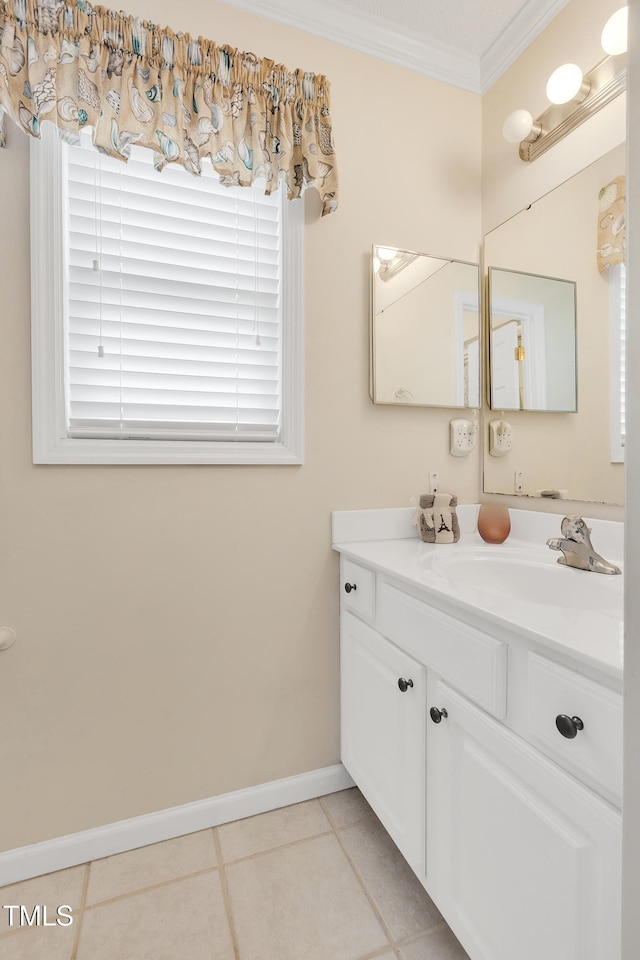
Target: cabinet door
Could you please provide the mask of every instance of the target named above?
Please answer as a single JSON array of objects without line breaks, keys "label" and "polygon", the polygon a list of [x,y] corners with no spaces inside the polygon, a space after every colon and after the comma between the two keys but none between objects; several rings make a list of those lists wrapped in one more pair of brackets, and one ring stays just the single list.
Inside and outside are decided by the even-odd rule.
[{"label": "cabinet door", "polygon": [[424,870],[424,832],[425,709],[426,697],[424,668],[351,614],[343,612],[341,630],[341,738],[343,763],[407,860],[421,877]]},{"label": "cabinet door", "polygon": [[432,686],[434,705],[448,712],[439,725],[428,725],[429,764],[427,793],[429,855],[435,857],[436,902],[473,960],[612,960],[620,956],[620,901],[621,819],[618,812],[523,741],[439,681]]}]

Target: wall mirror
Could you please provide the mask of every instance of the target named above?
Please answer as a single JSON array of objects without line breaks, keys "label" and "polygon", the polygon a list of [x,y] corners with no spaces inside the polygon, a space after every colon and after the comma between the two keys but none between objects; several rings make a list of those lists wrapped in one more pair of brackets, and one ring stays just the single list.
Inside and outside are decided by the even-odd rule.
[{"label": "wall mirror", "polygon": [[477,264],[433,257],[422,253],[377,245],[372,250],[372,301],[370,332],[370,396],[374,403],[448,407],[480,407],[480,361],[479,268]]},{"label": "wall mirror", "polygon": [[[613,269],[598,270],[598,227],[605,215],[601,190],[626,172],[626,148],[623,143],[495,229],[484,237],[484,263],[490,270],[493,299],[510,299],[513,291],[509,284],[516,284],[515,300],[539,299],[536,290],[520,297],[518,285],[526,274],[544,278],[564,278],[567,305],[575,297],[574,338],[568,317],[561,335],[549,342],[545,325],[544,355],[548,374],[555,368],[556,383],[546,380],[547,404],[544,410],[578,410],[551,414],[541,409],[524,409],[520,399],[520,379],[511,382],[512,397],[518,394],[518,403],[499,399],[498,384],[489,386],[489,404],[497,413],[487,417],[507,420],[512,426],[512,449],[502,457],[489,454],[489,429],[485,430],[483,458],[485,493],[515,494],[515,472],[522,473],[522,495],[541,496],[543,491],[556,491],[570,499],[622,504],[624,485],[622,454],[624,419],[622,404],[624,360],[623,333],[624,308],[620,272]],[[568,397],[552,397],[558,386],[569,389],[574,371],[577,404]],[[512,326],[504,353],[518,348],[517,325]]]},{"label": "wall mirror", "polygon": [[575,412],[577,400],[576,383],[576,285],[573,281],[490,267],[488,289],[490,384],[490,405],[492,409]]}]

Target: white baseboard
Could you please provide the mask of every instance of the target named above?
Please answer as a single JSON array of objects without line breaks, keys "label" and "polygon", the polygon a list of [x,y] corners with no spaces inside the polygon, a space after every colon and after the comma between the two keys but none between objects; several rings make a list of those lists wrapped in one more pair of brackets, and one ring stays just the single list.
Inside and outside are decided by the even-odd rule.
[{"label": "white baseboard", "polygon": [[341,763],[222,795],[186,804],[0,853],[0,887],[6,885],[112,855],[293,804],[351,787],[354,783]]}]

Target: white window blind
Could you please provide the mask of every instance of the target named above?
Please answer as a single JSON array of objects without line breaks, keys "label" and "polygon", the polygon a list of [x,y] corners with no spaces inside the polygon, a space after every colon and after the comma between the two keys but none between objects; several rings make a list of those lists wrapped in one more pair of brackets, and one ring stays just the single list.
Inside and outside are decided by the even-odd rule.
[{"label": "white window blind", "polygon": [[199,179],[176,165],[155,172],[152,151],[133,147],[128,164],[104,156],[91,146],[89,134],[81,147],[62,145],[63,188],[65,193],[64,244],[66,250],[65,321],[67,436],[85,438],[278,442],[282,433],[282,190],[268,197],[254,189],[223,187],[207,163]]},{"label": "white window blind", "polygon": [[626,270],[624,264],[617,264],[608,269],[610,296],[610,418],[611,462],[623,462],[626,432],[625,392],[626,388]]}]

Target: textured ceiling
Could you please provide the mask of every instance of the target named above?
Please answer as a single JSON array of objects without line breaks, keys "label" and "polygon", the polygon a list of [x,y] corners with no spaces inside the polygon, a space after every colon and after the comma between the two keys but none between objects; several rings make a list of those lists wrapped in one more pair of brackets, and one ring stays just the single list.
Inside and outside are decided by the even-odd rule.
[{"label": "textured ceiling", "polygon": [[407,28],[429,40],[448,44],[465,52],[479,57],[486,52],[526,4],[525,0],[452,0],[339,0],[342,6],[359,11],[365,15],[393,23],[398,27]]}]

